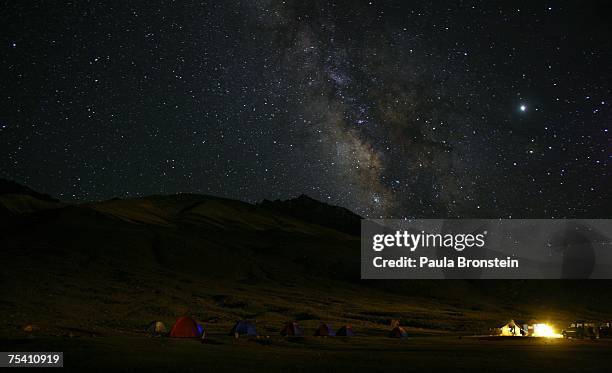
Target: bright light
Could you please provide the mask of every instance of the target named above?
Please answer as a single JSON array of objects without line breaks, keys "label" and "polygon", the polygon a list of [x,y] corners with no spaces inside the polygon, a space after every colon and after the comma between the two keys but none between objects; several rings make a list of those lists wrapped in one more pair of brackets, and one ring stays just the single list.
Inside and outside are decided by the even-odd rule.
[{"label": "bright light", "polygon": [[554,329],[549,325],[547,324],[535,324],[534,327],[533,337],[559,338],[563,338],[561,334],[555,333]]},{"label": "bright light", "polygon": [[520,106],[520,110],[521,112],[525,112],[527,108],[526,105],[525,106],[524,104]]}]

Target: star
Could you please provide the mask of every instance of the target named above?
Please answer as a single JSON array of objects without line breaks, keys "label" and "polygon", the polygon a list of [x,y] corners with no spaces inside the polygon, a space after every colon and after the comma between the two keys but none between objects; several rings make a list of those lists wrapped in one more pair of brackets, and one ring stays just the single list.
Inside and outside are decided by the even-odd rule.
[{"label": "star", "polygon": [[521,112],[526,112],[527,108],[528,107],[524,104],[521,104],[519,108]]},{"label": "star", "polygon": [[376,204],[380,204],[381,202],[381,197],[379,195],[375,194],[373,194],[372,197],[372,201]]}]

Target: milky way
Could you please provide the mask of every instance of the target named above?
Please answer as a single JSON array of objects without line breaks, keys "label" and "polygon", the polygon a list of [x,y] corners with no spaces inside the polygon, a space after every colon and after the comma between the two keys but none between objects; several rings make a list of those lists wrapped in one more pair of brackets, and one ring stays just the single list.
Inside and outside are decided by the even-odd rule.
[{"label": "milky way", "polygon": [[255,202],[263,199],[290,198],[303,193],[371,217],[603,217],[609,209],[611,142],[609,132],[612,73],[607,21],[598,16],[599,4],[488,2],[270,1],[176,4],[169,2],[109,5],[99,2],[55,5],[10,3],[2,16],[2,99],[0,117],[0,175],[68,200],[84,200],[180,192],[206,193]]}]

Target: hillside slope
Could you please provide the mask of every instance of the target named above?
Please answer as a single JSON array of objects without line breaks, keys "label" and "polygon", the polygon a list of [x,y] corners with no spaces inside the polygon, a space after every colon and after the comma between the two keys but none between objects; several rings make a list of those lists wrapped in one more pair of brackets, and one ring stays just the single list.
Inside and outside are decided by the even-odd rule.
[{"label": "hillside slope", "polygon": [[355,217],[342,211],[333,221],[315,219],[322,211],[339,210],[310,199],[257,205],[210,196],[186,194],[106,201],[74,205],[39,199],[31,194],[0,194],[0,206],[10,216],[0,231],[0,261],[6,264],[0,278],[0,335],[21,335],[24,325],[30,325],[37,333],[54,335],[75,334],[115,335],[140,333],[148,321],[158,318],[170,324],[177,316],[189,314],[204,322],[210,330],[226,331],[237,318],[256,318],[262,330],[274,333],[285,319],[297,319],[314,328],[320,320],[352,324],[362,333],[384,334],[391,318],[398,318],[415,333],[481,332],[505,318],[547,318],[566,321],[579,316],[583,318],[605,318],[605,310],[612,302],[605,282],[592,283],[541,281],[532,282],[506,281],[362,281],[359,272],[359,237],[354,234]]}]

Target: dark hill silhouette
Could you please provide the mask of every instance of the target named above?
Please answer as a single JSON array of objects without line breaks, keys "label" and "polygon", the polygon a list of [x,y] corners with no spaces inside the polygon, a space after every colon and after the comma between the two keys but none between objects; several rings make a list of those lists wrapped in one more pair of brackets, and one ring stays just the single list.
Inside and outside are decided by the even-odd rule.
[{"label": "dark hill silhouette", "polygon": [[307,222],[333,228],[352,235],[359,235],[360,231],[361,217],[345,208],[337,206],[329,205],[302,194],[298,197],[294,199],[269,201],[265,199],[260,205],[268,210],[280,212]]},{"label": "dark hill silhouette", "polygon": [[12,226],[23,220],[23,214],[27,214],[33,212],[56,208],[64,206],[64,204],[46,194],[40,193],[12,181],[0,179],[0,222],[8,231],[10,226]]},{"label": "dark hill silhouette", "polygon": [[18,194],[31,196],[40,200],[47,201],[58,202],[58,200],[54,199],[47,194],[37,192],[33,190],[28,187],[24,186],[13,181],[0,178],[0,195],[5,194]]}]

